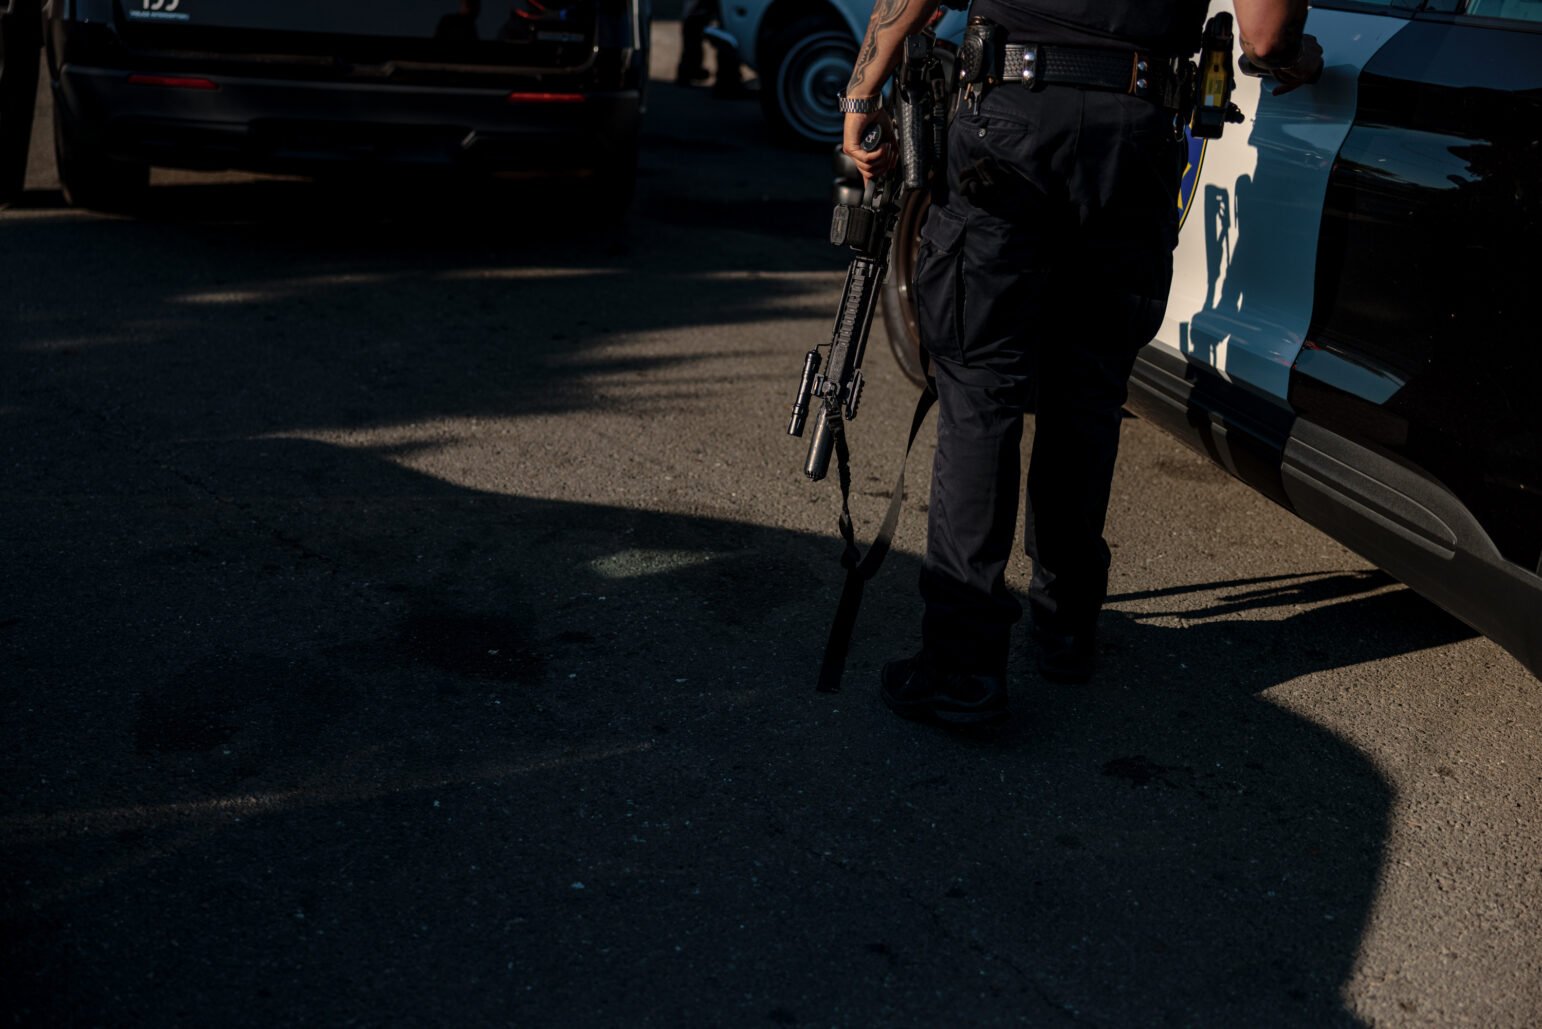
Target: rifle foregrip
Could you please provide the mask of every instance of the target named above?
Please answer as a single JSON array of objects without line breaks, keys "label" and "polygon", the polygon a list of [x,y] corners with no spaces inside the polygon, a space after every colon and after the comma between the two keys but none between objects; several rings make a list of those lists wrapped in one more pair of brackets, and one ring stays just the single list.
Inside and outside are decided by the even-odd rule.
[{"label": "rifle foregrip", "polygon": [[849,268],[840,311],[832,336],[831,362],[827,374],[840,377],[843,385],[848,371],[846,356],[851,348],[857,347],[871,322],[881,282],[882,267],[876,261],[866,258],[856,258]]}]

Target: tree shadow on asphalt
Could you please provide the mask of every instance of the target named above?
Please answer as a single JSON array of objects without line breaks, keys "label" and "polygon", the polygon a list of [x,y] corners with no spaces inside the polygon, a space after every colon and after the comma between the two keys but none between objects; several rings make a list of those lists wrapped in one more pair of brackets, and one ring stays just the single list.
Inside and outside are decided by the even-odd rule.
[{"label": "tree shadow on asphalt", "polygon": [[[158,395],[172,385],[221,430],[248,433],[296,428],[345,428],[432,417],[558,413],[618,402],[582,387],[582,381],[681,361],[704,389],[728,373],[717,365],[726,352],[710,331],[743,323],[801,317],[827,319],[826,304],[813,305],[804,273],[813,267],[834,270],[832,250],[800,237],[779,244],[755,233],[716,234],[713,248],[679,245],[698,230],[636,231],[621,235],[538,220],[510,230],[478,221],[462,206],[454,217],[418,212],[399,223],[380,219],[368,199],[356,197],[343,213],[310,183],[265,183],[167,188],[194,209],[202,202],[184,194],[210,191],[214,208],[184,222],[105,220],[66,215],[11,221],[0,271],[5,280],[33,284],[7,314],[1,358],[10,382],[23,389],[68,373],[103,393]],[[686,357],[591,355],[617,338],[702,329],[702,348]],[[286,212],[282,220],[262,216],[265,207]]]},{"label": "tree shadow on asphalt", "polygon": [[[416,445],[336,447],[284,433],[405,426],[448,416],[584,412],[598,403],[591,380],[664,362],[596,349],[617,336],[810,314],[802,283],[722,270],[812,268],[802,242],[716,236],[712,251],[674,247],[667,217],[614,251],[552,225],[509,239],[489,229],[327,217],[321,192],[296,209],[288,184],[208,187],[199,216],[137,223],[40,214],[7,223],[6,279],[34,283],[0,341],[11,560],[0,602],[5,675],[4,960],[10,1010],[31,1021],[926,1024],[1353,1024],[1341,998],[1374,897],[1390,791],[1355,746],[1272,701],[1270,690],[1308,675],[1432,647],[1470,634],[1411,593],[1359,574],[1193,586],[1218,598],[1179,631],[1153,613],[1110,615],[1099,686],[1050,690],[1018,659],[1017,722],[996,739],[964,740],[892,719],[872,699],[878,663],[913,646],[915,558],[897,553],[869,597],[844,695],[811,689],[839,578],[834,539],[728,521],[478,492],[400,467]],[[723,386],[705,354],[674,359],[699,383]]]}]

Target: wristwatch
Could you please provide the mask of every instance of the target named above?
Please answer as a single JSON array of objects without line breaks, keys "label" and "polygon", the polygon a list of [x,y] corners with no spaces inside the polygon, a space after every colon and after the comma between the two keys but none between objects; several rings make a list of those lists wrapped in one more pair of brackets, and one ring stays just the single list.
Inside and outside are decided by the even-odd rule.
[{"label": "wristwatch", "polygon": [[843,90],[838,96],[838,108],[843,113],[849,113],[866,114],[875,112],[882,107],[883,98],[882,93],[865,97],[847,97]]}]

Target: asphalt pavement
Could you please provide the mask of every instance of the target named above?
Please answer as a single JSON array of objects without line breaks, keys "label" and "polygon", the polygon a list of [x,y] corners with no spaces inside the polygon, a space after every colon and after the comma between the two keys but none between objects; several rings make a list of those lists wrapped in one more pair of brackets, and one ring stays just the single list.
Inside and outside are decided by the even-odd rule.
[{"label": "asphalt pavement", "polygon": [[[929,444],[918,448],[898,548],[869,594],[842,694],[812,689],[840,578],[834,483],[808,484],[785,418],[804,350],[829,333],[844,266],[827,242],[829,157],[773,146],[755,106],[653,83],[638,202],[624,225],[585,218],[583,185],[531,183],[475,194],[158,172],[149,210],[132,219],[68,210],[53,180],[44,110],[30,192],[0,222],[0,1010],[16,1024],[1536,1026],[1542,1017],[1542,686],[1500,649],[1137,418],[1127,422],[1109,529],[1116,556],[1098,680],[1074,689],[1039,682],[1026,640],[1012,658],[1013,724],[993,738],[963,739],[894,719],[875,701],[878,665],[915,647]],[[877,525],[913,398],[877,330],[854,441],[859,527]],[[662,23],[655,69],[667,80],[675,25]]]}]

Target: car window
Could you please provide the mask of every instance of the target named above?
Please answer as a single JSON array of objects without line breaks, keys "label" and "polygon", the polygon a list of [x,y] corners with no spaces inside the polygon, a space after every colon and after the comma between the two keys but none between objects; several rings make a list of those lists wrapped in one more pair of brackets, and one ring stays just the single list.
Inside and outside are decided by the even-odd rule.
[{"label": "car window", "polygon": [[1485,17],[1535,22],[1542,22],[1542,0],[1468,0],[1465,13],[1470,16]]},{"label": "car window", "polygon": [[1424,7],[1424,0],[1315,0],[1310,6],[1355,11],[1400,13],[1406,15],[1412,14]]}]

